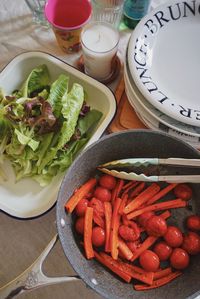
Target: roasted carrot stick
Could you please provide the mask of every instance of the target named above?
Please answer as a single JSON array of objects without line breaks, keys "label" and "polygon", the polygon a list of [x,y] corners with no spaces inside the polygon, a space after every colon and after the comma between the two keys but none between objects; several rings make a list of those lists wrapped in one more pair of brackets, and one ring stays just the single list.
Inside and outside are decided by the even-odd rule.
[{"label": "roasted carrot stick", "polygon": [[114,203],[113,207],[113,211],[111,223],[110,243],[111,250],[111,254],[114,260],[118,258],[118,231],[119,227],[120,217],[119,213],[118,213],[121,202],[121,198],[117,197]]},{"label": "roasted carrot stick", "polygon": [[146,204],[148,205],[152,204],[157,201],[163,197],[173,189],[177,186],[177,183],[172,183],[170,184],[161,190],[150,199],[148,200]]},{"label": "roasted carrot stick", "polygon": [[90,259],[94,257],[94,251],[92,245],[92,232],[93,214],[93,208],[89,207],[87,207],[86,210],[84,224],[84,247],[87,260],[88,259]]},{"label": "roasted carrot stick", "polygon": [[118,237],[118,243],[119,247],[118,245],[120,251],[121,251],[123,256],[128,260],[131,260],[133,256],[133,253],[132,252],[126,244],[122,239]]},{"label": "roasted carrot stick", "polygon": [[122,187],[122,195],[120,196],[124,197],[122,196],[127,193],[132,189],[137,186],[140,182],[138,181],[132,181],[131,184],[124,189]]},{"label": "roasted carrot stick", "polygon": [[136,197],[125,207],[123,212],[126,214],[127,214],[137,209],[145,203],[157,193],[159,192],[160,188],[159,184],[153,183],[142,192]]},{"label": "roasted carrot stick", "polygon": [[187,206],[187,202],[183,200],[179,199],[173,199],[175,200],[171,200],[155,204],[149,206],[136,210],[131,213],[127,215],[127,219],[132,219],[146,212],[151,211],[156,211],[168,209],[174,208],[178,208],[185,207]]},{"label": "roasted carrot stick", "polygon": [[113,263],[104,258],[103,256],[94,251],[94,255],[97,260],[102,264],[108,268],[113,272],[123,279],[124,280],[129,283],[131,280],[131,276],[123,271],[122,271]]},{"label": "roasted carrot stick", "polygon": [[105,233],[106,237],[105,244],[105,250],[106,252],[110,252],[110,237],[111,227],[112,211],[112,207],[110,202],[104,202],[105,216]]},{"label": "roasted carrot stick", "polygon": [[182,274],[182,272],[177,271],[172,273],[171,273],[168,275],[159,279],[154,281],[152,285],[148,286],[149,285],[134,285],[134,289],[140,291],[148,290],[160,287],[168,283]]},{"label": "roasted carrot stick", "polygon": [[123,191],[130,187],[131,186],[136,182],[138,181],[129,181],[129,182],[123,185],[122,190]]},{"label": "roasted carrot stick", "polygon": [[139,195],[145,187],[146,186],[145,182],[140,182],[139,185],[137,185],[135,189],[131,192],[130,197],[131,198],[133,198]]},{"label": "roasted carrot stick", "polygon": [[115,260],[114,260],[108,255],[102,252],[100,254],[107,262],[112,264],[116,266],[119,270],[129,275],[133,278],[146,283],[150,285],[154,282],[153,281],[154,273],[152,272],[146,272],[140,273],[133,270],[133,268],[130,268],[127,263],[121,261]]},{"label": "roasted carrot stick", "polygon": [[143,251],[144,251],[150,247],[155,243],[158,238],[159,237],[149,236],[148,236],[142,244],[141,244],[139,248],[138,247],[134,253],[133,251],[133,256],[131,261],[133,261],[137,259]]},{"label": "roasted carrot stick", "polygon": [[98,213],[94,208],[93,213],[93,219],[95,223],[99,226],[104,229],[105,228],[105,224],[104,220]]},{"label": "roasted carrot stick", "polygon": [[122,215],[123,213],[124,207],[126,206],[128,198],[128,194],[126,193],[127,194],[123,194],[122,199],[122,201],[119,208],[119,214]]},{"label": "roasted carrot stick", "polygon": [[171,214],[169,210],[167,210],[163,212],[158,216],[161,216],[164,220],[165,218],[165,220],[171,216]]},{"label": "roasted carrot stick", "polygon": [[163,269],[156,272],[154,272],[154,276],[153,280],[157,280],[170,274],[171,272],[172,274],[172,268],[170,267]]},{"label": "roasted carrot stick", "polygon": [[119,179],[116,184],[115,188],[112,190],[111,199],[112,204],[113,206],[115,199],[116,201],[117,196],[118,198],[119,196],[124,184],[124,180],[123,179]]},{"label": "roasted carrot stick", "polygon": [[65,205],[65,207],[68,213],[72,213],[74,209],[80,200],[93,189],[97,182],[96,178],[91,178],[78,189],[70,198]]}]

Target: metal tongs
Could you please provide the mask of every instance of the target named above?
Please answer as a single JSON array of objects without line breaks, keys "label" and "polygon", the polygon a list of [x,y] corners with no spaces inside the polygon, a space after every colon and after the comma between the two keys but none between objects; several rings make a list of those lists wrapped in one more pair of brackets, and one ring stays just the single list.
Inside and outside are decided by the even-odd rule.
[{"label": "metal tongs", "polygon": [[[98,166],[98,169],[103,172],[122,179],[131,180],[143,181],[150,182],[154,182],[163,181],[171,183],[200,183],[200,159],[171,158],[132,158],[126,159],[112,161]],[[173,174],[168,175],[169,170],[170,166]],[[189,174],[185,174],[188,170]],[[195,168],[195,174],[193,173]],[[192,169],[192,174],[190,173]]]}]

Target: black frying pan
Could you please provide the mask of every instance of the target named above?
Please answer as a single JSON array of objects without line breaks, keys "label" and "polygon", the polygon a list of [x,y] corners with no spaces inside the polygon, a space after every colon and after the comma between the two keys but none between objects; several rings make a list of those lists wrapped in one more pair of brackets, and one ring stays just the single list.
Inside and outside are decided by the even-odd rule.
[{"label": "black frying pan", "polygon": [[[196,256],[192,257],[190,266],[183,275],[167,285],[157,289],[143,292],[134,291],[132,284],[125,283],[94,260],[87,261],[84,256],[73,228],[73,220],[71,216],[66,214],[64,206],[68,198],[72,195],[73,191],[95,173],[97,165],[117,159],[132,157],[144,157],[148,158],[155,157],[160,157],[164,158],[171,157],[194,158],[200,158],[199,152],[187,144],[167,135],[156,132],[144,130],[132,130],[106,136],[95,143],[86,150],[80,154],[67,172],[64,178],[58,195],[57,210],[57,223],[58,231],[61,243],[66,256],[74,269],[84,282],[101,295],[109,299],[114,298],[132,298],[139,299],[146,298],[157,299],[170,298],[182,299],[193,295],[200,290],[200,257]],[[183,218],[187,215],[200,212],[200,184],[193,184],[194,197],[192,205],[192,211],[181,209],[174,210],[171,218],[171,223],[178,223],[180,228],[182,226]]]}]

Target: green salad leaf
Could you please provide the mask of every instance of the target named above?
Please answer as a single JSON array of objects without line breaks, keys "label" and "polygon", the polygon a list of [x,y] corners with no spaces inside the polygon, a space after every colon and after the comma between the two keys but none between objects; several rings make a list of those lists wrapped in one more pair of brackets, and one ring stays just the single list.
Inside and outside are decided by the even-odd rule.
[{"label": "green salad leaf", "polygon": [[102,112],[90,108],[87,104],[85,97],[86,93],[82,86],[75,82],[69,90],[69,77],[62,73],[51,85],[48,69],[46,65],[40,65],[32,70],[24,82],[19,89],[14,91],[11,95],[5,95],[3,89],[0,89],[0,176],[5,177],[1,165],[3,165],[4,159],[9,159],[12,165],[16,175],[16,180],[26,177],[30,177],[37,181],[41,186],[45,186],[50,183],[54,177],[63,173],[71,164],[79,152],[86,144],[90,138],[94,128],[102,117]]}]

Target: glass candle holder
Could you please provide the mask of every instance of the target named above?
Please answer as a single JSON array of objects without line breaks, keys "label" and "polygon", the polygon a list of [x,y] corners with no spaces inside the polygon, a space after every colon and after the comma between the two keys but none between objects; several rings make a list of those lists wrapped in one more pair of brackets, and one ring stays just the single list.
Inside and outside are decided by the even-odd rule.
[{"label": "glass candle holder", "polygon": [[115,27],[118,28],[119,25],[122,17],[123,11],[124,0],[92,0],[92,5],[93,11],[92,16],[92,20],[95,21],[107,22],[111,24]]},{"label": "glass candle holder", "polygon": [[119,39],[119,34],[117,30],[110,24],[103,22],[91,22],[83,28],[81,35],[81,41],[83,54],[84,66],[85,73],[100,81],[104,81],[108,79],[111,75],[113,70],[112,69],[113,61],[116,57],[118,47]]}]

